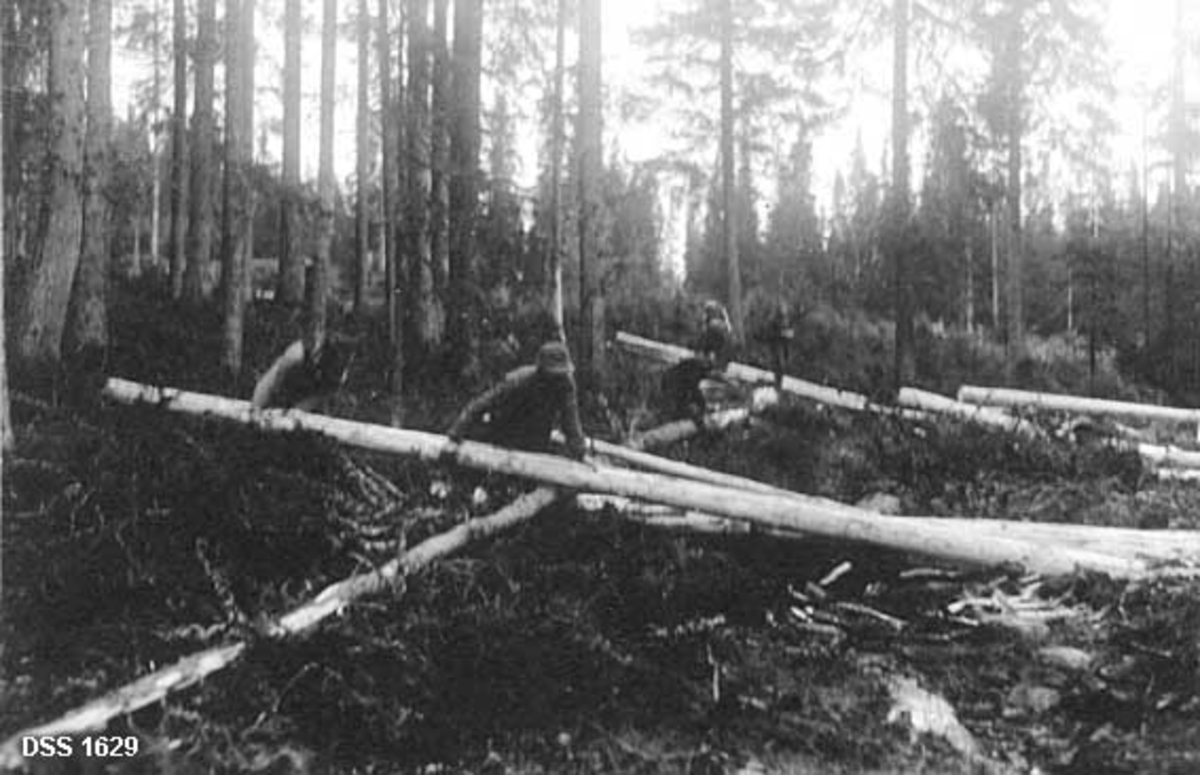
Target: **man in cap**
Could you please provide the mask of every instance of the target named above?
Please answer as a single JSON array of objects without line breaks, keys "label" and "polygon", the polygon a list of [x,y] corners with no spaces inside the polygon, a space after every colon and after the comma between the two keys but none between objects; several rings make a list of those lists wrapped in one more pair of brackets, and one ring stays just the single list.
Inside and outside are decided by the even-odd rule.
[{"label": "man in cap", "polygon": [[509,373],[504,380],[470,402],[448,430],[447,435],[456,443],[464,438],[527,451],[545,452],[551,449],[551,433],[556,420],[560,420],[570,454],[577,459],[584,459],[586,444],[580,421],[573,365],[566,345],[560,341],[548,341],[537,352],[536,363],[519,368]]},{"label": "man in cap", "polygon": [[719,368],[723,368],[729,359],[729,349],[732,332],[732,325],[726,309],[717,301],[709,299],[703,305],[700,335],[695,348],[700,357],[714,362]]}]

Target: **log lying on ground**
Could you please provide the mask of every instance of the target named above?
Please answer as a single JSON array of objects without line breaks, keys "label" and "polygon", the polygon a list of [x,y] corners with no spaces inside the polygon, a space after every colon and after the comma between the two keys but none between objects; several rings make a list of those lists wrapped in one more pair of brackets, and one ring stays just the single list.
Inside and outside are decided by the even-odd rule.
[{"label": "log lying on ground", "polygon": [[[1029,542],[1044,542],[1077,550],[1146,561],[1150,563],[1193,563],[1200,555],[1200,532],[1178,530],[1153,530],[1058,523],[1023,522],[955,517],[890,516],[886,518],[917,530],[929,528],[951,528],[963,534],[974,534],[977,540],[1011,539]],[[757,533],[790,540],[802,540],[809,535],[795,530],[757,527],[753,524],[695,510],[673,509],[620,497],[589,493],[576,496],[579,507],[594,511],[609,506],[620,516],[654,527],[707,534],[728,535],[745,535]]]},{"label": "log lying on ground", "polygon": [[[924,418],[924,413],[897,409],[873,402],[862,394],[817,384],[784,374],[781,387],[786,392],[822,403],[855,411],[889,414],[898,413],[916,419]],[[688,358],[696,357],[696,353],[688,348],[658,342],[625,332],[617,332],[616,342],[627,351],[665,363],[672,364]],[[725,372],[730,378],[749,383],[774,383],[775,376],[773,372],[744,364],[732,362],[727,365]]]},{"label": "log lying on ground", "polygon": [[1178,407],[1162,406],[1052,393],[963,385],[958,392],[958,401],[979,405],[1030,408],[1085,414],[1117,416],[1195,423],[1200,422],[1200,410]]},{"label": "log lying on ground", "polygon": [[551,455],[513,451],[469,441],[456,445],[440,435],[353,422],[294,411],[253,411],[246,402],[110,379],[104,391],[108,398],[125,402],[146,402],[168,410],[220,417],[247,423],[264,430],[281,432],[303,430],[325,434],[342,442],[377,452],[418,456],[431,461],[452,452],[460,465],[531,479],[573,490],[604,492],[752,521],[763,525],[870,543],[959,563],[990,565],[1013,563],[1042,574],[1068,574],[1082,568],[1124,577],[1144,575],[1148,569],[1142,561],[1006,538],[982,542],[976,536],[945,525],[915,526],[841,504],[741,490],[652,474],[612,469],[601,471],[592,466]]},{"label": "log lying on ground", "polygon": [[926,411],[953,415],[961,419],[1015,432],[1028,437],[1036,438],[1045,436],[1042,430],[1032,423],[999,410],[961,402],[939,394],[911,387],[903,387],[899,392],[897,400],[900,405]]},{"label": "log lying on ground", "polygon": [[[299,634],[342,610],[357,598],[389,589],[397,581],[436,560],[460,549],[472,542],[498,533],[530,519],[557,500],[560,494],[553,488],[543,487],[522,496],[508,506],[489,516],[469,520],[444,533],[432,537],[376,570],[353,576],[329,586],[314,598],[282,617],[268,629],[271,635],[284,636]],[[20,731],[0,744],[0,771],[15,771],[25,763],[20,749],[23,738],[43,736],[76,735],[103,729],[114,717],[131,713],[163,699],[171,693],[188,687],[230,665],[246,652],[248,643],[235,642],[187,656],[167,667],[144,676],[50,722]]]}]

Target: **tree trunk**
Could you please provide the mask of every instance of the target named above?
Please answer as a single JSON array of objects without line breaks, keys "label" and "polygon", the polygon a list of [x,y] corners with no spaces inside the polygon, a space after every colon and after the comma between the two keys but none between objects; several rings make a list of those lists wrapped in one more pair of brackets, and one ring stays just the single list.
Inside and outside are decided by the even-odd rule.
[{"label": "tree trunk", "polygon": [[1005,70],[1008,81],[1007,105],[1008,117],[1007,150],[1008,216],[1009,240],[1007,262],[1007,327],[1005,368],[1007,381],[1012,384],[1016,378],[1016,367],[1024,352],[1022,281],[1023,270],[1022,207],[1022,193],[1021,188],[1023,116],[1022,23],[1020,6],[1011,11],[1010,26],[1007,31],[1006,52],[1007,66]]},{"label": "tree trunk", "polygon": [[394,426],[402,423],[402,404],[404,360],[402,342],[398,334],[401,314],[397,284],[396,205],[395,200],[399,145],[396,129],[396,118],[392,95],[392,74],[388,9],[388,0],[379,0],[377,35],[381,122],[381,190],[382,210],[381,245],[385,267],[385,301],[388,312],[388,339],[391,358],[389,377],[391,421]]},{"label": "tree trunk", "polygon": [[72,293],[67,339],[69,356],[85,348],[104,350],[108,344],[107,290],[110,261],[110,213],[108,189],[111,165],[111,128],[112,124],[111,83],[112,0],[90,0],[87,67],[87,122],[84,163],[84,202],[81,255]]},{"label": "tree trunk", "polygon": [[253,28],[254,0],[226,0],[226,136],[222,221],[222,272],[223,332],[222,363],[228,374],[236,380],[241,375],[244,338],[244,323],[254,204],[249,177],[253,148]]},{"label": "tree trunk", "polygon": [[353,308],[356,315],[363,313],[369,267],[369,172],[371,152],[369,137],[369,69],[370,31],[367,0],[358,0],[356,28],[357,65],[356,162],[355,239],[355,258],[353,272]]},{"label": "tree trunk", "polygon": [[449,184],[450,178],[449,135],[451,108],[451,61],[448,46],[448,0],[434,0],[433,71],[432,98],[431,175],[430,238],[435,294],[442,303],[442,319],[444,323],[444,302],[448,289],[450,245],[449,240]]},{"label": "tree trunk", "polygon": [[84,120],[82,63],[83,57],[83,3],[66,0],[53,0],[50,5],[50,42],[48,80],[51,131],[44,200],[30,278],[19,302],[13,339],[18,359],[36,370],[39,376],[49,376],[59,363],[69,301],[80,252],[82,213],[80,190]]},{"label": "tree trunk", "polygon": [[[151,136],[151,163],[152,169],[151,192],[151,223],[150,256],[151,266],[157,266],[160,246],[161,222],[161,193],[162,181],[160,155],[162,145],[161,112],[161,34],[160,30],[161,10],[161,0],[154,0],[152,12],[153,16],[152,88],[150,112]],[[141,264],[135,264],[130,270],[135,277],[141,274]]]},{"label": "tree trunk", "polygon": [[193,304],[201,302],[209,290],[205,288],[204,277],[211,259],[214,226],[213,197],[215,131],[213,113],[214,89],[214,67],[218,44],[216,38],[215,0],[198,0],[198,22],[195,52],[195,93],[193,110],[189,212],[187,228],[187,262],[183,283],[183,298]]},{"label": "tree trunk", "polygon": [[[7,372],[7,337],[0,335],[0,456],[4,456],[12,450],[14,438],[12,433]],[[6,321],[6,306],[7,286],[5,276],[7,237],[7,199],[0,185],[0,321]],[[5,170],[5,141],[9,135],[0,129],[0,171]],[[5,84],[3,62],[5,54],[4,35],[0,33],[0,84]],[[0,537],[0,600],[3,600],[3,541]],[[7,117],[4,108],[5,100],[0,100],[0,127],[5,126]],[[4,492],[2,466],[0,466],[0,492]],[[3,516],[0,512],[0,536],[3,535]],[[4,612],[0,610],[0,618]]]},{"label": "tree trunk", "polygon": [[323,0],[320,114],[320,136],[318,182],[320,205],[317,246],[313,275],[311,282],[308,336],[310,347],[315,347],[324,341],[326,326],[326,304],[329,291],[328,284],[329,268],[334,230],[334,207],[335,185],[333,167],[334,123],[334,109],[336,82],[337,32],[337,0]]},{"label": "tree trunk", "polygon": [[187,24],[185,0],[173,0],[174,105],[171,121],[172,132],[170,186],[169,263],[171,295],[173,299],[181,299],[183,292],[183,281],[186,258],[185,246],[187,194],[187,154],[188,148],[186,119],[188,82],[187,51]]},{"label": "tree trunk", "polygon": [[453,356],[451,366],[458,371],[475,355],[475,326],[471,316],[473,304],[471,296],[477,272],[477,234],[479,177],[481,45],[483,21],[481,0],[457,0],[454,4],[453,67],[454,117],[451,129],[450,150],[452,177],[450,185],[450,291],[447,335]]},{"label": "tree trunk", "polygon": [[560,337],[565,340],[563,301],[561,226],[562,222],[562,174],[561,170],[565,130],[564,125],[565,54],[566,0],[557,0],[556,42],[551,147],[551,180],[550,231],[548,240],[545,276],[547,284],[546,294],[551,315],[558,329]]},{"label": "tree trunk", "polygon": [[279,268],[277,296],[281,304],[300,305],[304,298],[304,261],[300,247],[298,210],[301,204],[300,163],[302,41],[302,0],[286,0],[284,13],[283,130],[283,146],[282,169],[283,185],[280,222]]},{"label": "tree trunk", "polygon": [[909,173],[908,145],[909,125],[907,95],[908,0],[894,0],[894,46],[892,112],[892,141],[893,159],[891,200],[889,209],[890,235],[888,250],[892,254],[895,321],[894,342],[894,386],[896,390],[912,382],[915,374],[911,287],[908,265]]},{"label": "tree trunk", "polygon": [[594,338],[598,330],[602,330],[603,321],[596,319],[598,289],[601,204],[600,179],[602,172],[602,128],[601,29],[600,0],[580,0],[579,109],[576,134],[579,159],[579,306],[581,326],[578,341],[578,357],[580,371],[586,384],[600,372],[602,352],[594,352]]},{"label": "tree trunk", "polygon": [[727,298],[735,342],[740,343],[744,340],[743,325],[741,279],[736,228],[734,162],[733,66],[733,0],[721,0],[720,61],[720,102],[722,187],[721,191],[722,213],[722,243],[725,253],[727,288]]},{"label": "tree trunk", "polygon": [[411,296],[410,319],[417,348],[415,353],[418,369],[427,355],[441,341],[441,326],[434,286],[430,234],[430,203],[432,187],[430,163],[430,83],[431,67],[428,18],[429,0],[409,0],[408,68],[407,160],[408,164],[407,233]]}]

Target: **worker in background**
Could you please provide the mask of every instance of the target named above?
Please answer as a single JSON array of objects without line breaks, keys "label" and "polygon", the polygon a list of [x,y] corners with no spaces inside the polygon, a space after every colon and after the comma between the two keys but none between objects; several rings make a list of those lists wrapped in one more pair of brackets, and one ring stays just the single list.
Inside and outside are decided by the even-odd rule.
[{"label": "worker in background", "polygon": [[556,420],[560,422],[571,456],[581,460],[585,456],[586,444],[580,421],[577,387],[574,378],[574,368],[566,345],[560,341],[548,341],[538,351],[535,364],[522,367],[510,372],[503,381],[470,402],[446,432],[455,443],[465,438],[527,451],[546,452],[551,450],[551,433]]},{"label": "worker in background", "polygon": [[780,299],[773,307],[764,326],[757,331],[755,338],[766,345],[770,351],[775,378],[776,389],[782,389],[782,382],[789,355],[789,348],[796,336],[788,304]]},{"label": "worker in background", "polygon": [[344,384],[349,366],[349,347],[344,343],[322,339],[314,346],[307,346],[304,340],[297,340],[290,344],[256,383],[251,403],[256,409],[277,408],[295,408],[304,411],[313,411],[323,406]]},{"label": "worker in background", "polygon": [[729,359],[729,351],[732,335],[732,325],[727,311],[719,302],[709,299],[703,305],[700,335],[695,349],[700,357],[711,361],[720,368],[724,368]]},{"label": "worker in background", "polygon": [[701,425],[707,409],[707,402],[701,387],[701,382],[706,379],[722,379],[722,374],[711,359],[702,357],[685,359],[667,369],[662,375],[661,386],[664,408],[671,420],[690,419]]}]

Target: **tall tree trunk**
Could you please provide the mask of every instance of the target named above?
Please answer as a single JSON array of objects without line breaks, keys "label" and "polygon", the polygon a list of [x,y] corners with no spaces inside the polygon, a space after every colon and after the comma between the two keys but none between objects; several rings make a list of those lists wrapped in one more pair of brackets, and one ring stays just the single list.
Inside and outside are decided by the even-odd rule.
[{"label": "tall tree trunk", "polygon": [[[150,258],[152,266],[157,266],[160,248],[161,218],[161,194],[162,180],[160,158],[162,143],[161,108],[161,52],[162,48],[160,27],[161,13],[161,0],[154,0],[153,9],[153,17],[152,90],[150,111],[151,135],[151,162],[152,168],[151,191],[151,223]],[[138,263],[132,269],[132,273],[135,277],[141,273],[141,267]]]},{"label": "tall tree trunk", "polygon": [[353,308],[356,314],[360,314],[364,308],[369,267],[369,177],[371,153],[369,131],[370,23],[367,0],[358,0],[356,28],[357,61],[358,67],[357,80],[356,150],[355,250],[355,259],[353,273]]},{"label": "tall tree trunk", "polygon": [[302,67],[302,0],[286,0],[284,14],[283,150],[282,165],[283,187],[280,222],[279,269],[277,295],[282,304],[299,305],[304,299],[304,262],[300,247],[298,213],[301,194],[300,179],[301,75]]},{"label": "tall tree trunk", "polygon": [[187,93],[188,85],[186,0],[173,0],[174,103],[171,124],[172,131],[170,189],[169,262],[171,296],[176,300],[182,296],[184,270],[186,258],[185,248],[187,191]]},{"label": "tall tree trunk", "polygon": [[328,280],[332,241],[334,236],[334,203],[335,187],[333,170],[334,109],[336,82],[337,30],[337,0],[324,0],[323,7],[320,110],[320,136],[318,182],[320,205],[317,246],[310,297],[309,324],[307,334],[311,348],[324,340],[326,328],[326,302],[328,295]]},{"label": "tall tree trunk", "polygon": [[13,339],[18,360],[40,372],[39,376],[50,376],[59,363],[69,300],[80,253],[82,214],[80,190],[84,120],[83,111],[83,3],[66,0],[53,0],[50,4],[50,43],[48,77],[51,134],[44,199],[30,278],[19,303]]},{"label": "tall tree trunk", "polygon": [[722,186],[721,191],[722,213],[722,244],[724,248],[726,265],[727,297],[735,342],[743,342],[743,326],[741,278],[736,228],[734,158],[733,69],[733,0],[721,0],[720,61],[720,105]]},{"label": "tall tree trunk", "polygon": [[892,256],[894,307],[895,318],[894,381],[895,390],[912,382],[915,371],[911,287],[907,263],[909,245],[908,232],[909,210],[909,182],[907,85],[908,13],[908,0],[894,0],[894,42],[892,113],[892,185],[889,210],[890,234],[888,249]]},{"label": "tall tree trunk", "polygon": [[434,0],[433,68],[432,101],[431,171],[430,238],[435,293],[443,305],[448,291],[449,265],[449,185],[450,175],[449,152],[449,133],[451,109],[451,61],[448,46],[448,0]]},{"label": "tall tree trunk", "polygon": [[[0,335],[0,456],[6,455],[13,447],[7,372],[7,337]],[[7,199],[0,184],[0,321],[7,321],[5,314],[7,289],[5,277],[7,238]],[[5,168],[5,147],[8,134],[0,129],[0,181],[2,181]],[[0,26],[0,84],[6,83],[4,73],[3,61],[6,54],[4,42],[3,26]],[[2,581],[3,577],[3,540],[0,538],[0,600],[3,599]],[[0,100],[0,128],[7,123],[4,108],[5,100]],[[4,492],[2,466],[0,466],[0,492]],[[2,513],[4,509],[0,509],[0,536],[3,535]],[[0,610],[0,617],[4,612]]]},{"label": "tall tree trunk", "polygon": [[87,114],[84,161],[84,200],[81,255],[74,282],[66,340],[69,355],[89,347],[103,351],[108,343],[107,289],[110,260],[110,229],[109,184],[111,161],[111,128],[112,124],[111,79],[112,0],[89,0],[86,110]]},{"label": "tall tree trunk", "polygon": [[602,329],[602,320],[597,320],[598,282],[599,234],[601,210],[600,179],[602,168],[601,20],[599,0],[582,0],[580,7],[579,76],[579,109],[577,130],[579,161],[579,281],[580,329],[578,351],[581,372],[585,380],[594,378],[602,365],[596,362],[603,351],[597,352],[593,340]]},{"label": "tall tree trunk", "polygon": [[391,423],[399,427],[403,421],[402,403],[404,362],[402,340],[398,334],[402,315],[397,284],[396,204],[398,153],[397,118],[392,96],[393,71],[391,66],[390,33],[388,19],[388,0],[379,0],[377,36],[381,115],[381,190],[382,210],[381,245],[385,266],[385,295],[388,313],[388,335],[391,360],[389,375]]},{"label": "tall tree trunk", "polygon": [[562,160],[565,128],[564,123],[565,55],[566,0],[557,0],[556,42],[551,147],[551,177],[550,232],[548,242],[545,275],[547,286],[546,294],[550,312],[561,336],[565,341],[564,314],[563,310],[562,245],[561,229],[562,219]]},{"label": "tall tree trunk", "polygon": [[222,272],[223,332],[222,363],[228,374],[236,380],[241,374],[244,337],[244,314],[247,297],[248,271],[251,248],[254,202],[249,176],[253,153],[253,40],[254,0],[226,0],[226,138],[222,220]]},{"label": "tall tree trunk", "polygon": [[187,227],[187,261],[183,283],[183,297],[187,302],[198,303],[206,296],[204,277],[211,259],[214,227],[213,196],[215,134],[213,112],[214,90],[214,67],[217,50],[215,0],[198,0],[198,21],[195,51],[195,93],[193,109],[190,187],[188,200],[189,212]]},{"label": "tall tree trunk", "polygon": [[453,174],[450,191],[450,287],[448,332],[455,368],[461,368],[474,354],[474,322],[471,318],[472,304],[471,295],[477,272],[477,238],[476,231],[479,205],[480,99],[482,16],[482,0],[457,0],[454,4],[454,120],[452,124],[450,155]]},{"label": "tall tree trunk", "polygon": [[431,68],[428,18],[429,0],[409,0],[408,121],[407,149],[408,173],[407,228],[411,294],[410,317],[415,342],[419,345],[415,353],[418,367],[426,355],[441,339],[441,326],[437,300],[434,292],[430,229],[430,202],[432,186],[430,164],[430,80]]},{"label": "tall tree trunk", "polygon": [[[1168,137],[1172,162],[1172,179],[1168,217],[1165,277],[1166,283],[1164,297],[1165,341],[1176,341],[1179,336],[1179,314],[1181,307],[1177,286],[1182,280],[1182,273],[1176,275],[1177,255],[1185,244],[1183,231],[1187,216],[1187,173],[1189,157],[1185,89],[1185,64],[1188,47],[1185,24],[1185,0],[1176,0],[1171,85]],[[1179,359],[1172,347],[1166,364],[1169,384],[1176,385],[1180,379]]]},{"label": "tall tree trunk", "polygon": [[1007,151],[1008,226],[1009,234],[1007,273],[1007,327],[1005,368],[1007,381],[1011,384],[1016,380],[1016,367],[1024,352],[1022,283],[1024,252],[1022,229],[1022,200],[1021,181],[1022,159],[1021,143],[1024,123],[1022,103],[1024,87],[1022,64],[1022,22],[1021,7],[1019,3],[1012,9],[1006,43],[1007,108],[1008,114]]}]

